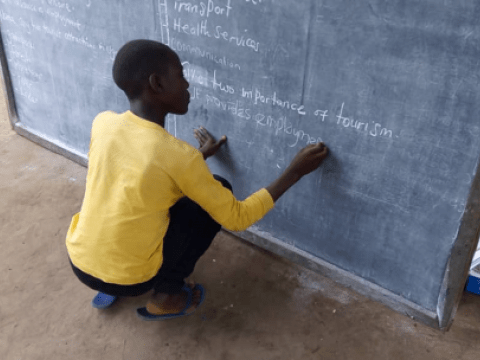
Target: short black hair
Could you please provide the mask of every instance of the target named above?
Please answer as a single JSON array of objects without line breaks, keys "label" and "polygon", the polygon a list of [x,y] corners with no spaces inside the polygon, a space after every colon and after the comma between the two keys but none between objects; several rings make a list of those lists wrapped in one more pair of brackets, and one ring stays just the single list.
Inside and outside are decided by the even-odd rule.
[{"label": "short black hair", "polygon": [[117,54],[114,62],[112,71],[114,80],[117,86],[124,91],[128,98],[132,100],[140,96],[149,78],[152,73],[158,73],[163,74],[167,72],[170,62],[171,64],[173,51],[166,45],[156,41],[141,39],[131,41],[122,46]]}]

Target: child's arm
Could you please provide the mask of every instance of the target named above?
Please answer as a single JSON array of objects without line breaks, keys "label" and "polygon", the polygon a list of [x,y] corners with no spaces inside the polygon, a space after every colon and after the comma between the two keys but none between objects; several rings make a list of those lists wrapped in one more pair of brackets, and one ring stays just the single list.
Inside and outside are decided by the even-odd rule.
[{"label": "child's arm", "polygon": [[289,188],[297,182],[305,175],[317,169],[326,157],[328,153],[328,148],[322,143],[311,145],[309,145],[299,151],[288,167],[281,176],[267,187],[266,188],[276,203],[279,197],[285,193]]},{"label": "child's arm", "polygon": [[[266,188],[272,197],[274,202],[305,175],[318,168],[319,166],[326,157],[328,153],[328,148],[322,143],[310,145],[301,150],[292,161],[290,165],[281,176]],[[218,142],[205,128],[201,127],[194,130],[194,136],[199,142],[200,146],[199,150],[203,153],[204,159],[215,154],[218,150],[227,140],[225,134]]]}]

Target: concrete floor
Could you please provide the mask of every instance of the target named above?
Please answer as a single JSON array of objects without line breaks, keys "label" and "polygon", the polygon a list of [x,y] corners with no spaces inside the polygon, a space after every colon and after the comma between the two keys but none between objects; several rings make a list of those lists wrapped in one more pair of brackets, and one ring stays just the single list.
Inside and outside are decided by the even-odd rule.
[{"label": "concrete floor", "polygon": [[135,317],[135,308],[144,304],[148,296],[122,299],[110,309],[102,311],[91,308],[90,301],[95,292],[83,286],[75,277],[68,264],[64,238],[72,215],[79,210],[84,192],[86,169],[64,158],[39,147],[10,130],[4,103],[0,107],[0,286],[0,360],[60,360],[73,359],[104,360],[179,359],[204,360],[343,359],[367,360],[420,359],[477,360],[480,355],[480,296],[464,294],[452,328],[445,334],[427,327],[339,286],[319,275],[266,252],[226,233],[221,233],[195,269],[194,279],[205,285],[208,294],[205,303],[193,316],[162,322],[144,322]]}]

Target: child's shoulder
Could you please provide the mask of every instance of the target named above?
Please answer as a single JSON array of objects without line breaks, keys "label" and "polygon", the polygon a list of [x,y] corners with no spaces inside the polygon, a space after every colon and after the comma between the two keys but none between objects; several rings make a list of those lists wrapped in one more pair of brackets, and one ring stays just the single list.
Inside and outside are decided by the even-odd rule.
[{"label": "child's shoulder", "polygon": [[201,155],[200,151],[189,143],[172,135],[166,130],[164,130],[166,143],[164,145],[168,146],[170,151],[179,155],[180,156],[192,157],[200,154]]},{"label": "child's shoulder", "polygon": [[109,120],[107,119],[112,119],[118,117],[120,114],[110,110],[106,110],[108,111],[103,111],[97,114],[93,120],[92,126],[98,125],[107,121]]},{"label": "child's shoulder", "polygon": [[94,120],[95,121],[99,119],[100,119],[120,117],[124,114],[121,114],[111,110],[107,110],[99,113],[97,115]]},{"label": "child's shoulder", "polygon": [[155,150],[152,154],[152,158],[154,162],[165,171],[170,174],[183,174],[188,164],[195,163],[203,156],[199,150],[187,142],[176,137],[164,130],[162,132],[155,145]]}]

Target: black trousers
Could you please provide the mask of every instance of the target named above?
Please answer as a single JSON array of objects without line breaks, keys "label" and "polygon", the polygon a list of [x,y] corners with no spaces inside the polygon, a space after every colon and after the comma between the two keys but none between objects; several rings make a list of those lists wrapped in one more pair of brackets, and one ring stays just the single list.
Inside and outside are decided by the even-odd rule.
[{"label": "black trousers", "polygon": [[[163,264],[156,276],[146,282],[132,285],[123,285],[107,283],[90,275],[85,273],[70,263],[75,274],[82,283],[95,290],[114,296],[137,296],[145,293],[153,288],[156,293],[176,294],[181,292],[185,279],[193,272],[196,262],[206,251],[221,228],[219,224],[212,219],[209,214],[197,204],[185,196],[179,200],[175,205],[170,208],[170,223],[164,238],[163,253]],[[230,183],[218,175],[214,175],[215,179],[221,182],[224,187],[232,190]]]}]

